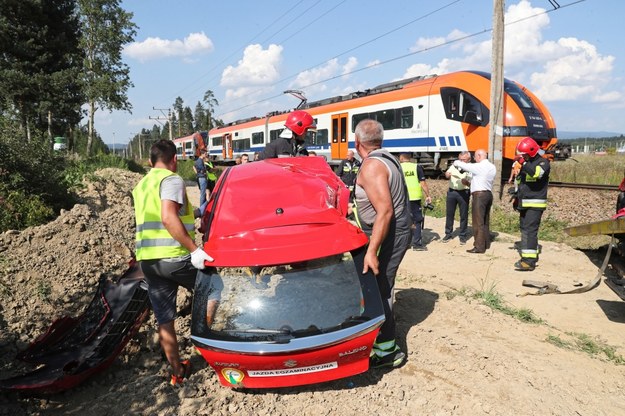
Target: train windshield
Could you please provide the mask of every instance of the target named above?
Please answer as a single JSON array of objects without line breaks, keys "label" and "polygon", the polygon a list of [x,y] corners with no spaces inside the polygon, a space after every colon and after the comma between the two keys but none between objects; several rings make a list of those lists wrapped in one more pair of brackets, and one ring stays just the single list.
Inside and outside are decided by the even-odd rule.
[{"label": "train windshield", "polygon": [[300,263],[260,268],[256,267],[222,268],[212,273],[199,272],[194,296],[192,334],[208,339],[241,342],[287,342],[291,339],[329,333],[360,324],[383,315],[383,311],[374,276],[360,276],[350,253]]},{"label": "train windshield", "polygon": [[504,84],[504,90],[514,101],[520,108],[525,109],[533,109],[535,108],[534,104],[530,98],[523,91],[518,85],[510,81],[506,81]]}]

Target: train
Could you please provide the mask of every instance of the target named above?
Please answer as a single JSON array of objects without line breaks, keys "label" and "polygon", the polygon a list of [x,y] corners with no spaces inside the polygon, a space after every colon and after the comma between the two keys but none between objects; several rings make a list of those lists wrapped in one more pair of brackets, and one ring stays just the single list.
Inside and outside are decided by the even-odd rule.
[{"label": "train", "polygon": [[[360,120],[370,118],[380,121],[385,128],[384,147],[394,154],[409,153],[429,172],[443,172],[461,151],[474,151],[481,148],[488,149],[489,140],[490,98],[491,74],[479,71],[460,71],[441,75],[420,76],[387,83],[365,90],[312,102],[303,101],[298,108],[309,112],[317,123],[317,132],[307,132],[306,147],[327,160],[330,165],[336,166],[354,146],[354,128]],[[510,167],[514,158],[517,143],[526,136],[533,137],[551,159],[558,148],[556,125],[549,109],[528,89],[515,81],[504,79],[504,123],[502,131],[502,151],[504,171]],[[284,111],[232,122],[209,131],[206,146],[211,157],[216,161],[228,164],[243,153],[252,154],[263,150],[267,143],[276,139],[282,130],[289,111]]]},{"label": "train", "polygon": [[176,156],[178,160],[192,160],[198,157],[201,150],[206,149],[208,133],[207,131],[199,131],[189,135],[173,139],[173,141],[176,147]]}]

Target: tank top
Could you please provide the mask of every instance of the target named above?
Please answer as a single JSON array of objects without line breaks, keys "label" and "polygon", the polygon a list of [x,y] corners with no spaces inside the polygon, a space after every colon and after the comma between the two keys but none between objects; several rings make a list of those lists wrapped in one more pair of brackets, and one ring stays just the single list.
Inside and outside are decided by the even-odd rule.
[{"label": "tank top", "polygon": [[[403,173],[399,164],[391,154],[385,149],[377,149],[370,153],[366,159],[374,158],[385,164],[389,173],[389,187],[392,201],[397,232],[409,232],[411,221],[406,188]],[[373,206],[369,200],[363,188],[358,185],[356,180],[355,191],[355,201],[357,209],[357,216],[362,226],[372,226],[375,220],[377,214]]]}]

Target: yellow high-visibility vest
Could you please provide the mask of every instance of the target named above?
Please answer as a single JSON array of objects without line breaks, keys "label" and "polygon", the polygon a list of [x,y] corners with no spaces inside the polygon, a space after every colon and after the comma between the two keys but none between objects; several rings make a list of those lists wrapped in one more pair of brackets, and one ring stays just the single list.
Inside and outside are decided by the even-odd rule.
[{"label": "yellow high-visibility vest", "polygon": [[[161,182],[166,178],[176,174],[166,169],[153,168],[137,185],[132,191],[134,202],[136,225],[136,251],[135,255],[137,260],[145,260],[171,258],[187,255],[189,251],[173,238],[164,226],[161,216],[161,202],[159,190]],[[193,210],[186,197],[187,201],[185,212],[180,218],[190,237],[195,240],[195,228]]]}]

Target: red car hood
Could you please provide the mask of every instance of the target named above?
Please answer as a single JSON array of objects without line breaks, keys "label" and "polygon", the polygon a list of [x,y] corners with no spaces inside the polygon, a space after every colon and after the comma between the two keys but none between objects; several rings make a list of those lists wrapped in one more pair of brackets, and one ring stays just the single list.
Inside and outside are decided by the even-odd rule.
[{"label": "red car hood", "polygon": [[204,250],[216,260],[211,265],[219,267],[231,267],[245,265],[269,265],[303,261],[349,251],[362,246],[368,241],[366,235],[346,219],[349,191],[321,157],[297,157],[272,159],[235,166],[227,169],[221,176],[204,214],[201,229],[205,234]]}]

